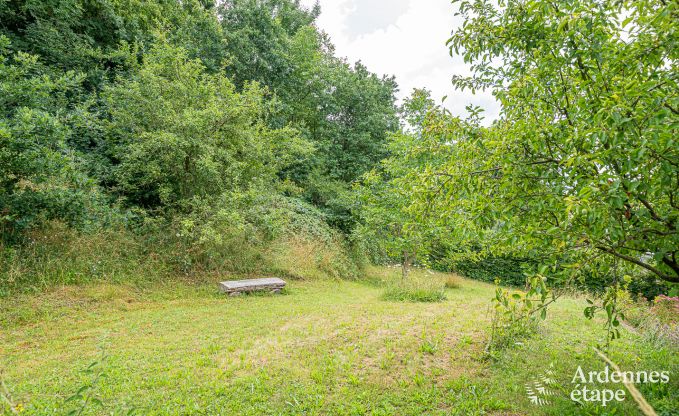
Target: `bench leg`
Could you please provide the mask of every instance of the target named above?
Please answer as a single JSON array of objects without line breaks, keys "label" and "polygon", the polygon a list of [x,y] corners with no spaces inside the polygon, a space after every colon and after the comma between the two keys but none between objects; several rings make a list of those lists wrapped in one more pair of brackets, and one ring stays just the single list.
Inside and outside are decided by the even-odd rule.
[{"label": "bench leg", "polygon": [[271,290],[271,293],[274,294],[281,294],[281,289],[275,289]]},{"label": "bench leg", "polygon": [[241,295],[241,293],[239,292],[233,292],[229,293],[229,296],[232,297],[236,297]]}]

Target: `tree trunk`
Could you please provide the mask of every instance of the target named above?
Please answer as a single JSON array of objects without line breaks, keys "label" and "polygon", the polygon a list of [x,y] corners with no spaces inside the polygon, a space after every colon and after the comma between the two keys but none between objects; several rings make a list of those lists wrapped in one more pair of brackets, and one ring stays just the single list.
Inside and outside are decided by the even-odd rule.
[{"label": "tree trunk", "polygon": [[409,252],[405,251],[403,252],[402,271],[402,278],[403,280],[407,279],[411,262],[411,257]]}]

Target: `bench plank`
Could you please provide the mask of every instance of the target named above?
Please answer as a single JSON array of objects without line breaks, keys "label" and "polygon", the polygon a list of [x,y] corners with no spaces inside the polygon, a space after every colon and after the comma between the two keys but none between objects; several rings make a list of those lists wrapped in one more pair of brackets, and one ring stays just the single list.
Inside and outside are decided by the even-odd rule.
[{"label": "bench plank", "polygon": [[286,282],[279,278],[262,278],[260,279],[252,279],[233,281],[228,281],[220,282],[220,287],[221,291],[230,294],[236,294],[242,292],[246,292],[264,290],[270,290],[278,292],[285,287]]}]

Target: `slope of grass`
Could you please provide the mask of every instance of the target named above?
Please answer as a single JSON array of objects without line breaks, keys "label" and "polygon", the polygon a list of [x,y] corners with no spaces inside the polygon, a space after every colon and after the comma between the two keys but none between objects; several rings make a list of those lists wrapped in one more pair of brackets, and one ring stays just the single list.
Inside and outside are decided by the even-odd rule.
[{"label": "slope of grass", "polygon": [[[583,301],[565,298],[556,304],[540,333],[503,353],[495,362],[483,357],[489,323],[488,307],[494,290],[493,286],[460,278],[458,288],[446,289],[446,301],[433,303],[382,301],[383,285],[373,283],[397,278],[398,270],[371,269],[372,283],[337,281],[290,282],[286,295],[225,298],[211,285],[175,282],[142,289],[119,285],[96,285],[62,288],[40,296],[30,295],[0,301],[0,364],[12,401],[24,408],[22,415],[64,414],[83,400],[65,401],[97,375],[80,371],[98,358],[102,346],[107,357],[100,367],[106,376],[85,392],[101,400],[101,407],[93,401],[83,414],[126,414],[131,408],[144,415],[206,414],[211,415],[313,414],[346,415],[443,415],[638,414],[630,400],[604,408],[578,407],[559,391],[543,406],[533,406],[526,395],[525,384],[551,367],[566,392],[578,364],[587,371],[604,369],[590,348],[601,334],[600,323],[582,318]],[[670,414],[678,405],[677,355],[667,350],[650,348],[635,335],[625,332],[623,339],[615,344],[609,355],[624,369],[672,370],[672,382],[657,386],[640,386],[659,414]],[[419,278],[439,279],[442,287],[449,275],[420,272]]]}]

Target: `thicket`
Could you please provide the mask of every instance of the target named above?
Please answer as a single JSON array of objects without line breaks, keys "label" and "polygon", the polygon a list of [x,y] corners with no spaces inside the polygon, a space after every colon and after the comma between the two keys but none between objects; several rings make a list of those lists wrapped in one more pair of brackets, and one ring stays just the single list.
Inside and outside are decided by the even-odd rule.
[{"label": "thicket", "polygon": [[386,155],[386,134],[400,128],[393,97],[397,86],[392,78],[375,76],[359,63],[352,65],[335,56],[327,36],[313,25],[320,9],[306,9],[294,0],[170,1],[137,2],[68,0],[0,2],[0,253],[2,293],[60,283],[79,283],[97,279],[149,278],[170,274],[273,272],[302,277],[325,275],[348,277],[357,275],[353,252],[344,235],[354,227],[350,184]]}]

